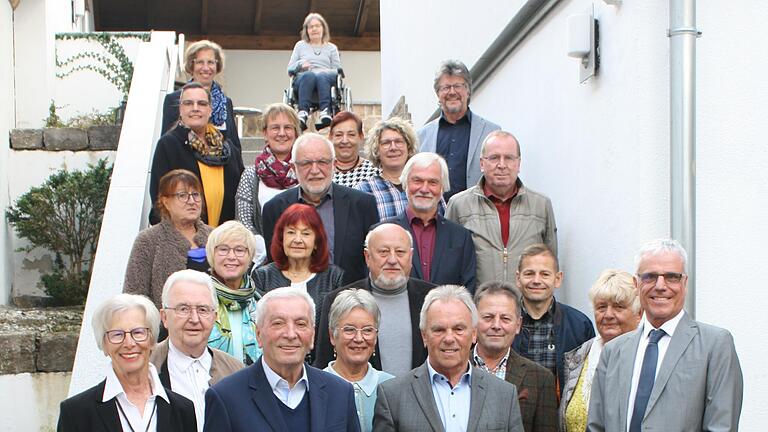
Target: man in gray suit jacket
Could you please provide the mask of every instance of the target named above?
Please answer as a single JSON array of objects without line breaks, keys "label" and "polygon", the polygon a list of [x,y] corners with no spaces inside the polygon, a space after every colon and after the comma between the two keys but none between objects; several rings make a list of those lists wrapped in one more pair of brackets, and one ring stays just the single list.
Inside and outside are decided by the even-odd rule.
[{"label": "man in gray suit jacket", "polygon": [[643,430],[678,431],[737,431],[743,397],[743,377],[732,336],[727,330],[694,321],[683,309],[687,286],[686,264],[687,254],[680,244],[673,240],[657,240],[648,243],[641,248],[636,257],[637,274],[635,279],[641,303],[645,313],[638,329],[618,337],[604,347],[593,381],[589,410],[588,431],[626,431],[633,432]]},{"label": "man in gray suit jacket", "polygon": [[481,144],[489,133],[501,127],[472,112],[468,106],[472,89],[472,78],[466,66],[458,60],[446,60],[440,66],[434,80],[434,89],[437,95],[441,111],[440,117],[428,123],[418,131],[420,146],[419,151],[434,152],[440,154],[447,162],[450,172],[450,190],[443,195],[446,202],[455,194],[477,184],[481,176],[479,161]]},{"label": "man in gray suit jacket", "polygon": [[468,291],[462,287],[454,285],[446,285],[432,289],[426,296],[420,315],[419,327],[428,352],[427,362],[405,375],[379,384],[375,408],[373,430],[381,432],[386,431],[418,432],[427,431],[439,432],[448,431],[523,431],[517,392],[515,386],[471,365],[469,359],[472,345],[476,339],[477,310]]}]

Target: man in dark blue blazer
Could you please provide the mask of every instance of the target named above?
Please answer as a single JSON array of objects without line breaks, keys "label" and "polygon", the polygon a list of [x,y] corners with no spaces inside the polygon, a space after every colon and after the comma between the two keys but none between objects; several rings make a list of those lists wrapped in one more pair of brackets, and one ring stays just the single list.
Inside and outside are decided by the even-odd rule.
[{"label": "man in dark blue blazer", "polygon": [[378,214],[375,198],[371,195],[346,187],[332,183],[334,162],[334,148],[332,143],[320,134],[306,133],[296,140],[293,147],[291,161],[299,182],[298,186],[287,190],[275,196],[265,204],[262,215],[265,241],[269,254],[274,228],[277,220],[287,207],[296,203],[303,203],[315,206],[323,222],[328,238],[333,263],[344,270],[343,285],[365,278],[367,274],[363,252],[365,237],[370,227],[378,222]]},{"label": "man in dark blue blazer", "polygon": [[263,351],[262,357],[251,366],[225,378],[206,391],[205,432],[268,431],[282,432],[305,431],[343,431],[358,432],[360,428],[356,410],[354,392],[351,384],[336,376],[304,364],[304,358],[313,347],[315,307],[311,297],[303,289],[287,287],[270,291],[257,303],[257,339]]},{"label": "man in dark blue blazer", "polygon": [[401,175],[401,184],[405,187],[408,200],[406,211],[388,221],[404,227],[413,236],[413,264],[411,276],[438,285],[451,284],[464,286],[474,294],[476,283],[476,259],[474,243],[470,231],[439,214],[438,210],[443,194],[450,189],[448,168],[446,162],[440,155],[430,152],[423,152],[415,155],[407,162]]}]

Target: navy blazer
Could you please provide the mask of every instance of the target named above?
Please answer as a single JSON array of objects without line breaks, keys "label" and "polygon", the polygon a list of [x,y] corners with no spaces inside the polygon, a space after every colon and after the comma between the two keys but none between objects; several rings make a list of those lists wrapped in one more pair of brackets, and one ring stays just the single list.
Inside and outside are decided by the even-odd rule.
[{"label": "navy blazer", "polygon": [[[365,278],[368,274],[363,251],[365,238],[371,226],[377,223],[379,219],[375,198],[371,195],[351,188],[332,183],[333,208],[335,232],[334,243],[334,256],[333,263],[344,270],[343,285]],[[299,185],[282,192],[274,197],[263,206],[262,218],[266,248],[269,255],[274,228],[279,217],[291,205],[299,202]]]},{"label": "navy blazer", "polygon": [[[102,402],[106,380],[60,403],[60,413],[57,428],[57,432],[80,431],[95,431],[122,432],[118,409],[114,398],[106,402]],[[157,405],[157,432],[180,432],[197,431],[197,426],[194,406],[191,401],[165,388],[170,404],[160,397],[156,397]]]},{"label": "navy blazer", "polygon": [[[278,432],[290,432],[280,414],[279,402],[267,380],[261,358],[252,365],[225,378],[208,389],[205,396],[205,432],[271,431]],[[352,386],[341,378],[305,364],[308,382],[311,431],[321,432],[340,431],[361,431],[355,404],[354,392]]]},{"label": "navy blazer", "polygon": [[[445,218],[444,216],[436,214],[436,235],[429,279],[424,278],[418,246],[414,240],[411,277],[422,279],[437,285],[449,284],[462,285],[474,294],[476,286],[476,254],[471,232],[462,226]],[[398,224],[415,236],[405,211],[398,215],[385,221]]]},{"label": "navy blazer", "polygon": [[[180,117],[179,108],[181,89],[177,91],[167,94],[164,100],[163,107],[163,115],[161,127],[161,135],[166,133],[175,127]],[[226,97],[227,101],[226,105],[227,119],[225,122],[226,130],[222,131],[239,153],[241,152],[241,144],[237,130],[237,125],[235,116],[233,110],[233,101],[228,97]]]}]

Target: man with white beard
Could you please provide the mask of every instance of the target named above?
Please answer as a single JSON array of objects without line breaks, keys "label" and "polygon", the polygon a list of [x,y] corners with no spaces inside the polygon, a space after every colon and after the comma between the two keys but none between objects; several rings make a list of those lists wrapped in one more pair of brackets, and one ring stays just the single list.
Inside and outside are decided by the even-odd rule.
[{"label": "man with white beard", "polygon": [[384,223],[371,230],[366,237],[364,253],[366,262],[370,272],[368,277],[331,292],[327,295],[321,312],[317,338],[315,367],[324,368],[333,358],[333,347],[330,343],[328,324],[330,306],[340,291],[351,288],[365,289],[372,293],[380,309],[381,313],[377,345],[374,354],[370,360],[372,367],[397,376],[402,375],[425,362],[427,353],[422,340],[419,327],[419,316],[426,294],[436,285],[410,277],[412,264],[413,244],[411,236],[406,230],[396,224]]},{"label": "man with white beard", "polygon": [[446,162],[440,155],[430,152],[423,152],[415,155],[406,163],[401,175],[401,183],[405,188],[407,196],[407,205],[404,212],[385,221],[396,223],[408,231],[414,240],[414,251],[412,259],[412,276],[438,285],[462,285],[473,295],[475,291],[476,281],[476,254],[471,232],[460,225],[445,218],[438,210],[444,193],[450,190],[449,172]]}]

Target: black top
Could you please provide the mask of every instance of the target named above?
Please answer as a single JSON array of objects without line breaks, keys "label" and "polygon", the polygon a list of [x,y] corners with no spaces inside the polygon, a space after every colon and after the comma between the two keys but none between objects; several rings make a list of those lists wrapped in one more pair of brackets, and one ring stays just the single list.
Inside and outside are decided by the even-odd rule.
[{"label": "black top", "polygon": [[[154,207],[157,197],[159,181],[162,176],[173,169],[185,169],[190,171],[200,178],[200,172],[197,160],[192,149],[188,143],[188,137],[189,129],[182,126],[177,126],[161,137],[157,144],[152,163],[150,182],[150,199],[154,206],[150,214],[150,224],[159,223],[160,217]],[[219,224],[229,220],[235,219],[235,195],[243,168],[242,158],[239,152],[232,151],[231,155],[224,167],[224,194]],[[202,221],[208,225],[207,215],[204,207],[202,217]],[[231,146],[230,141],[225,141],[225,146]]]},{"label": "black top", "polygon": [[438,125],[438,130],[436,142],[436,152],[446,160],[449,171],[449,178],[451,190],[443,195],[446,202],[455,194],[464,190],[467,188],[467,182],[466,175],[467,169],[470,133],[471,133],[471,112],[467,111],[465,115],[454,124],[450,123],[441,115]]}]

